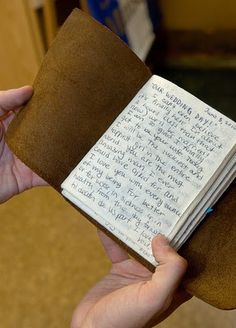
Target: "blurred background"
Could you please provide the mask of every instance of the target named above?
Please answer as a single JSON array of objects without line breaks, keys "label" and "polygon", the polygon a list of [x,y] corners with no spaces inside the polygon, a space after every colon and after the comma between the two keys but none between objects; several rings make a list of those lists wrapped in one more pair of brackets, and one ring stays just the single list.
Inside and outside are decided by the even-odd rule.
[{"label": "blurred background", "polygon": [[[107,26],[132,48],[136,53],[151,69],[153,73],[158,74],[176,83],[235,120],[236,84],[236,0],[230,0],[116,0],[0,0],[0,89],[7,89],[33,83],[43,57],[60,27],[73,8],[79,7]],[[43,187],[28,191],[0,206],[0,325],[5,328],[37,328],[45,326],[52,328],[69,327],[73,310],[87,290],[105,274],[110,266],[96,235],[96,229],[72,208],[51,187]],[[197,299],[193,298],[158,327],[164,328],[175,327],[181,328],[194,327],[236,328],[236,311],[221,311]]]}]

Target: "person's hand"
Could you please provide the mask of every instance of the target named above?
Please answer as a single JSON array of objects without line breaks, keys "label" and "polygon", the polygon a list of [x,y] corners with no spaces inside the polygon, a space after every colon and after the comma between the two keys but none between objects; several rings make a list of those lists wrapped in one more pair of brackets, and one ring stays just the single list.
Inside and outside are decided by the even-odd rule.
[{"label": "person's hand", "polygon": [[103,244],[107,254],[112,262],[112,267],[110,273],[92,289],[91,289],[78,306],[73,316],[72,321],[71,328],[131,328],[152,327],[164,319],[177,308],[181,304],[191,298],[186,292],[178,288],[187,267],[187,262],[174,251],[169,245],[165,237],[161,236],[155,237],[152,243],[153,253],[156,259],[159,263],[154,274],[134,260],[129,258],[127,253],[103,233],[99,232]]},{"label": "person's hand", "polygon": [[7,129],[9,124],[13,118],[15,114],[26,101],[29,100],[33,93],[33,89],[29,85],[21,88],[4,91],[0,91],[0,203],[4,202],[16,194],[21,192],[34,186],[41,185],[46,185],[46,183],[34,173],[19,160],[10,150],[5,142],[4,134]]}]

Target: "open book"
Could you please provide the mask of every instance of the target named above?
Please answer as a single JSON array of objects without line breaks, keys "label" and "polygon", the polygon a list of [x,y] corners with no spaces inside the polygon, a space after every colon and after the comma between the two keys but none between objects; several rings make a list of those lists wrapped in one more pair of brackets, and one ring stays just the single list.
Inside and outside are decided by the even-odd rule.
[{"label": "open book", "polygon": [[151,249],[151,241],[156,234],[161,233],[167,236],[175,248],[179,249],[214,204],[236,176],[236,123],[172,83],[158,76],[152,76],[103,135],[74,169],[62,185],[62,194],[109,231],[152,264],[156,264]]},{"label": "open book", "polygon": [[71,204],[91,221],[125,247],[142,263],[153,269],[155,264],[150,249],[150,242],[153,236],[160,232],[168,236],[173,246],[178,248],[184,243],[179,251],[188,261],[188,269],[183,282],[185,288],[192,294],[220,308],[229,309],[235,308],[236,242],[235,210],[236,206],[235,183],[231,185],[221,198],[210,215],[200,224],[207,211],[232,181],[235,171],[235,123],[183,90],[163,79],[152,75],[147,66],[113,33],[79,10],[74,10],[62,27],[45,57],[35,80],[33,97],[12,121],[7,132],[7,143],[17,157],[58,191]]}]

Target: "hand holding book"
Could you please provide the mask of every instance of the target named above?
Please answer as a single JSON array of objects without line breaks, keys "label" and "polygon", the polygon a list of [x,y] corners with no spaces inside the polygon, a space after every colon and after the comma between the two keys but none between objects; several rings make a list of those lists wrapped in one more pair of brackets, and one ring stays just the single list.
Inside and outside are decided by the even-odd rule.
[{"label": "hand holding book", "polygon": [[183,289],[178,288],[186,269],[186,261],[182,258],[168,245],[168,241],[163,236],[159,236],[154,239],[152,245],[154,255],[159,264],[154,274],[133,259],[130,259],[127,253],[108,237],[104,233],[100,232],[100,238],[104,246],[106,252],[112,263],[112,267],[108,275],[91,289],[82,300],[75,311],[72,322],[71,328],[86,327],[96,327],[98,323],[100,327],[124,327],[128,328],[151,327],[161,322],[167,317],[179,306],[191,298]]},{"label": "hand holding book", "polygon": [[33,91],[32,87],[26,86],[21,88],[4,91],[0,91],[0,187],[0,203],[4,202],[13,196],[25,190],[37,185],[41,185],[46,184],[45,182],[21,162],[10,150],[5,142],[5,134],[11,121],[15,115],[14,111],[19,111],[21,106],[25,105],[25,102],[29,100],[32,95]]},{"label": "hand holding book", "polygon": [[[235,172],[235,123],[171,83],[151,74],[147,67],[114,35],[82,12],[75,10],[62,28],[45,58],[34,84],[34,96],[12,123],[7,135],[7,140],[10,147],[23,162],[61,193],[63,184],[63,192],[77,209],[76,203],[90,220],[104,230],[123,246],[128,248],[143,263],[153,265],[150,244],[152,237],[159,232],[165,233],[177,249],[182,245],[205,215],[207,208],[214,204],[233,179]],[[221,199],[210,218],[200,225],[189,240],[180,250],[190,264],[184,282],[185,288],[193,294],[216,306],[229,309],[235,307],[236,245],[235,240],[235,188],[232,183],[230,190]]]},{"label": "hand holding book", "polygon": [[168,81],[154,75],[143,87],[62,184],[63,195],[80,208],[141,256],[155,266],[156,263],[151,250],[151,241],[158,232],[167,236],[176,249],[180,248],[204,217],[208,207],[212,206],[235,177],[236,151],[236,124],[226,117],[185,91]]},{"label": "hand holding book", "polygon": [[[103,321],[102,326],[118,325],[128,327],[136,327],[143,326],[143,322],[148,322],[155,314],[155,318],[152,324],[164,319],[166,310],[163,314],[163,309],[166,309],[168,301],[168,309],[174,310],[179,304],[180,298],[177,303],[175,297],[171,300],[172,294],[177,293],[176,288],[180,279],[185,271],[185,263],[183,259],[166,246],[167,240],[156,240],[154,244],[154,254],[159,254],[158,258],[163,262],[158,269],[156,282],[152,278],[152,284],[148,283],[147,279],[152,277],[151,272],[137,262],[129,258],[128,254],[114,242],[101,232],[99,232],[105,249],[114,266],[108,276],[89,292],[86,297],[79,305],[73,317],[72,327],[87,327],[94,322],[95,326],[97,321]],[[37,185],[44,184],[44,181],[37,176],[18,159],[17,160],[4,142],[4,132],[14,115],[12,111],[18,109],[32,94],[32,87],[24,87],[22,88],[5,91],[0,92],[0,111],[1,117],[0,124],[0,178],[1,184],[0,199],[0,203],[5,201],[9,198],[27,189]],[[152,305],[152,314],[150,311],[150,306],[147,302],[147,297],[150,298],[157,296],[156,306]],[[138,305],[140,308],[139,318],[134,314]],[[132,301],[140,297],[141,301],[139,305]],[[184,299],[181,297],[181,303],[189,298],[184,292]],[[143,297],[140,293],[139,285],[143,290]],[[127,301],[126,306],[121,300],[125,298]],[[108,322],[112,316],[112,322]],[[105,312],[110,314],[106,317]],[[119,303],[119,308],[115,305]],[[148,294],[145,290],[149,290]],[[88,301],[90,305],[88,309]],[[167,316],[170,314],[168,310]],[[95,311],[92,310],[96,307]]]}]

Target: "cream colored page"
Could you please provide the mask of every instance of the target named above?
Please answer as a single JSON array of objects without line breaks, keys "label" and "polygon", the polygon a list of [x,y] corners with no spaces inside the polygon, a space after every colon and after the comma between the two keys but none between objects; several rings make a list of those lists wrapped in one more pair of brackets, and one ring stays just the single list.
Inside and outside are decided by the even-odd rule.
[{"label": "cream colored page", "polygon": [[186,209],[209,180],[225,157],[235,144],[236,136],[236,124],[179,87],[157,76],[153,76],[139,92],[90,151],[72,172],[62,185],[66,198],[73,196],[74,202],[97,221],[150,262],[155,263],[154,259],[151,253],[151,239],[158,233],[169,235]]}]

